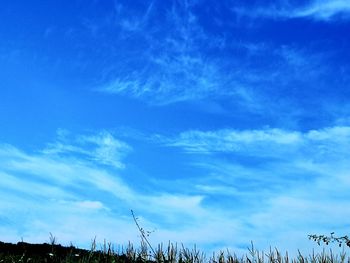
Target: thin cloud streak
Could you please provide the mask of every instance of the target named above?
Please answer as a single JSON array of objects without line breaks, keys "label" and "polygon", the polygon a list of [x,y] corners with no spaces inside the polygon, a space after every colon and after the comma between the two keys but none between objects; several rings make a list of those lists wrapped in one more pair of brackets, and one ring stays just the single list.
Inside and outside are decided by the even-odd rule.
[{"label": "thin cloud streak", "polygon": [[[332,127],[319,130],[312,130],[304,133],[297,131],[290,131],[274,128],[269,128],[262,130],[233,130],[203,131],[189,131],[181,133],[179,137],[167,142],[167,146],[179,147],[183,148],[186,152],[193,153],[216,153],[214,152],[231,153],[252,154],[258,156],[280,156],[283,152],[287,153],[292,152],[296,153],[300,151],[304,153],[310,153],[320,157],[324,155],[330,157],[334,157],[338,154],[342,154],[338,158],[346,156],[346,149],[349,145],[350,133],[350,128],[346,126],[342,127]],[[337,145],[337,147],[332,146]]]},{"label": "thin cloud streak", "polygon": [[106,132],[101,132],[100,134],[87,136],[80,136],[75,139],[75,145],[70,145],[72,144],[66,142],[66,135],[58,136],[62,138],[54,143],[49,144],[43,151],[44,154],[60,155],[79,154],[84,155],[92,161],[102,164],[109,165],[119,169],[125,168],[121,160],[126,155],[133,149],[130,146],[123,142],[113,137],[110,133]]},{"label": "thin cloud streak", "polygon": [[349,1],[345,0],[313,0],[308,3],[302,6],[300,4],[298,5],[289,1],[278,1],[272,5],[262,7],[258,6],[248,10],[240,7],[232,7],[232,11],[238,15],[243,16],[255,18],[259,19],[260,18],[286,19],[297,18],[307,18],[312,19],[316,21],[322,21],[329,22],[341,20],[346,20],[350,18],[350,6]]},{"label": "thin cloud streak", "polygon": [[340,19],[350,19],[350,2],[346,0],[324,0],[322,1],[318,0],[314,0],[314,2],[304,8],[302,8],[291,13],[291,17],[310,17],[316,20],[324,20],[326,21]]}]

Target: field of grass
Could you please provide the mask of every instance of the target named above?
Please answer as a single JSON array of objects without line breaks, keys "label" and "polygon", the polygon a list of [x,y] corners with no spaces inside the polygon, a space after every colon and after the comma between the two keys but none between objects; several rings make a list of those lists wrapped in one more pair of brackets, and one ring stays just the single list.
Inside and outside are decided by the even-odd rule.
[{"label": "field of grass", "polygon": [[145,262],[149,263],[153,262],[172,263],[202,263],[206,262],[215,263],[287,263],[333,263],[337,262],[346,263],[350,263],[350,257],[344,252],[336,254],[330,250],[326,252],[325,250],[321,253],[312,253],[309,255],[301,255],[301,252],[296,258],[290,258],[288,253],[281,253],[276,249],[272,249],[266,253],[257,250],[252,246],[247,249],[246,255],[239,257],[229,251],[220,251],[209,256],[209,257],[195,247],[190,249],[169,242],[166,246],[158,245],[156,249],[150,248],[146,242],[141,241],[141,245],[137,248],[130,243],[127,247],[123,248],[119,251],[116,251],[111,243],[104,243],[98,247],[95,241],[93,241],[90,250],[79,249],[72,246],[66,247],[52,243],[50,244],[32,244],[21,242],[14,244],[0,242],[0,263],[25,262],[82,262],[118,262],[122,263],[137,262]]},{"label": "field of grass", "polygon": [[309,235],[308,237],[319,245],[322,243],[327,246],[331,243],[336,243],[339,247],[343,246],[343,251],[339,253],[334,253],[330,248],[327,252],[325,249],[320,253],[316,253],[312,251],[309,255],[303,255],[299,252],[297,256],[293,257],[289,256],[288,252],[282,253],[277,249],[270,249],[268,252],[258,251],[251,242],[251,247],[247,248],[247,253],[240,257],[228,250],[214,253],[208,257],[204,252],[202,252],[195,247],[191,249],[185,248],[182,244],[179,246],[170,242],[165,246],[159,244],[155,249],[148,240],[149,232],[144,230],[140,225],[132,210],[131,211],[133,219],[140,233],[141,243],[137,249],[130,241],[126,247],[116,250],[112,243],[106,242],[98,246],[95,239],[92,241],[90,250],[76,248],[72,245],[66,247],[55,243],[56,239],[50,232],[50,244],[33,244],[22,242],[15,244],[0,242],[0,263],[24,262],[29,263],[49,262],[56,263],[62,262],[71,263],[75,262],[86,263],[100,262],[131,263],[131,262],[148,263],[156,262],[163,263],[203,263],[207,262],[212,263],[350,263],[350,258],[345,251],[345,247],[350,248],[350,241],[348,236],[336,237],[333,231],[330,236],[320,235]]}]

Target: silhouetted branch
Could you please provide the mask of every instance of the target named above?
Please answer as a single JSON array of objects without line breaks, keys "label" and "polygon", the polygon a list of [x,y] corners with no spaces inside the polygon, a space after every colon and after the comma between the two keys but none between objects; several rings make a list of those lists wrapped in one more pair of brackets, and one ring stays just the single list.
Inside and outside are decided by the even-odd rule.
[{"label": "silhouetted branch", "polygon": [[341,247],[343,243],[344,244],[349,247],[350,247],[350,240],[348,236],[347,235],[340,237],[338,237],[334,236],[334,232],[333,231],[330,235],[330,236],[321,235],[317,235],[313,234],[314,235],[308,235],[309,240],[311,240],[315,241],[319,245],[320,245],[322,241],[324,243],[327,245],[328,245],[331,243],[338,243],[339,247]]}]

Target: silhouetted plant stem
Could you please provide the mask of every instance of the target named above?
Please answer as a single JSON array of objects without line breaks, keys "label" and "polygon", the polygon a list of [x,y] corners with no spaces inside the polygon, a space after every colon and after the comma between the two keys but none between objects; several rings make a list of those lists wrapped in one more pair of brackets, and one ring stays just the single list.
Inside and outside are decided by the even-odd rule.
[{"label": "silhouetted plant stem", "polygon": [[156,256],[156,252],[155,251],[148,240],[146,236],[145,231],[143,228],[141,228],[137,220],[138,218],[135,217],[133,210],[131,210],[131,213],[134,221],[138,229],[141,234],[142,241],[145,241],[147,243],[151,250],[154,256]]}]

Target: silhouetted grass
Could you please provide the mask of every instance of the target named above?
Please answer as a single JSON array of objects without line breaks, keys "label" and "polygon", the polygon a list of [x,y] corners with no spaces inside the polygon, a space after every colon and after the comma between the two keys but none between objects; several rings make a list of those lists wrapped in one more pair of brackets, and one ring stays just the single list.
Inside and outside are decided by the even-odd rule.
[{"label": "silhouetted grass", "polygon": [[[154,249],[148,240],[150,232],[143,229],[140,225],[132,210],[131,211],[132,217],[141,235],[141,244],[139,248],[135,248],[133,244],[129,242],[127,246],[120,251],[116,251],[111,243],[106,241],[97,249],[96,238],[92,241],[90,250],[80,249],[73,246],[66,247],[56,244],[56,239],[50,232],[50,244],[32,244],[21,242],[14,244],[0,242],[0,263],[11,263],[15,262],[30,263],[48,262],[57,263],[63,262],[70,263],[93,263],[97,262],[116,263],[203,263],[213,263],[350,263],[350,258],[344,251],[335,255],[331,249],[327,252],[315,253],[305,256],[298,251],[298,256],[291,258],[286,251],[284,255],[277,249],[270,249],[270,252],[265,253],[254,248],[253,243],[244,256],[238,257],[234,252],[233,254],[228,250],[214,253],[209,257],[203,252],[199,250],[195,246],[191,249],[169,242],[165,247],[161,243]],[[340,245],[344,244],[349,246],[349,240],[347,236],[341,237],[335,237],[333,231],[330,237],[322,235],[309,235],[309,239],[316,241],[319,245],[322,241],[327,245],[334,242]]]},{"label": "silhouetted grass", "polygon": [[315,253],[305,256],[300,253],[294,258],[290,258],[288,253],[282,254],[277,248],[266,253],[257,250],[252,246],[248,250],[246,255],[239,257],[235,254],[228,251],[221,251],[214,253],[209,257],[195,247],[190,249],[169,242],[165,247],[160,243],[152,253],[146,243],[141,243],[140,248],[135,248],[132,243],[129,243],[126,248],[118,252],[114,249],[111,243],[104,242],[99,250],[96,250],[97,245],[94,239],[90,250],[79,249],[72,246],[66,247],[55,244],[31,244],[23,242],[19,242],[16,244],[12,244],[0,242],[0,263],[25,262],[51,262],[53,263],[64,262],[68,263],[79,262],[83,263],[88,262],[99,262],[132,263],[132,262],[145,263],[157,262],[162,263],[202,263],[206,262],[213,263],[350,263],[350,259],[345,252],[334,254],[332,250]]}]

